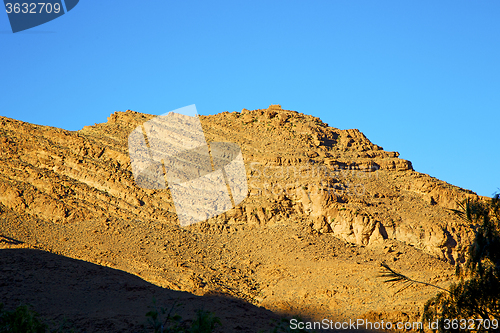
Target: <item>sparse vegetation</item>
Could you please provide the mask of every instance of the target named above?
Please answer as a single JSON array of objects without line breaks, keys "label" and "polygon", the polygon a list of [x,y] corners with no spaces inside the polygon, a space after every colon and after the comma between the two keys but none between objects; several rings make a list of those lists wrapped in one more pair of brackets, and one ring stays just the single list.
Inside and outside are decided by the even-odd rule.
[{"label": "sparse vegetation", "polygon": [[79,332],[66,322],[62,322],[57,329],[50,329],[48,324],[41,319],[38,313],[33,310],[29,305],[21,305],[11,311],[5,310],[3,303],[0,303],[0,333],[74,333]]},{"label": "sparse vegetation", "polygon": [[215,328],[218,325],[222,326],[219,318],[214,315],[213,313],[202,310],[198,310],[196,313],[196,317],[190,326],[184,321],[183,321],[181,316],[176,313],[176,309],[181,305],[175,299],[169,308],[158,307],[154,298],[152,307],[151,305],[152,310],[147,313],[148,323],[153,330],[154,333],[211,333]]},{"label": "sparse vegetation", "polygon": [[[197,310],[195,318],[189,326],[188,321],[183,321],[181,316],[176,313],[176,309],[182,305],[174,301],[169,308],[158,307],[154,299],[151,309],[146,315],[148,318],[148,327],[146,332],[163,333],[211,333],[218,325],[222,326],[220,319],[210,312],[202,310]],[[28,305],[21,305],[11,311],[6,310],[1,302],[0,305],[0,333],[75,333],[80,332],[65,321],[59,324],[57,328],[52,328],[41,318],[39,314]]]},{"label": "sparse vegetation", "polygon": [[190,333],[209,333],[213,331],[216,327],[218,325],[222,326],[220,319],[213,314],[213,313],[202,310],[198,310],[196,313],[196,317],[189,330],[187,331]]},{"label": "sparse vegetation", "polygon": [[13,311],[9,311],[5,310],[3,304],[0,303],[0,333],[44,333],[48,331],[48,326],[40,320],[39,315],[28,307],[27,305],[23,305],[18,307]]},{"label": "sparse vegetation", "polygon": [[181,326],[181,316],[175,313],[175,310],[181,305],[175,300],[170,307],[171,308],[158,307],[156,303],[156,299],[153,299],[153,305],[150,307],[152,308],[146,315],[148,318],[148,323],[152,328],[154,333],[166,333],[183,332],[183,328]]}]

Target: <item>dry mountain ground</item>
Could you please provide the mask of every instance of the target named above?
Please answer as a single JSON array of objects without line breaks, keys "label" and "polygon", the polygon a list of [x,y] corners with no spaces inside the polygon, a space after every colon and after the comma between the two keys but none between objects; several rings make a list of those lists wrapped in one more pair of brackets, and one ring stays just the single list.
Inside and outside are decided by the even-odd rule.
[{"label": "dry mountain ground", "polygon": [[29,302],[45,317],[55,319],[65,316],[89,332],[138,331],[154,295],[167,305],[169,297],[179,298],[183,317],[190,319],[198,307],[211,311],[221,318],[224,332],[256,332],[260,329],[269,329],[269,322],[279,315],[297,314],[305,318],[410,320],[417,318],[424,302],[437,291],[416,284],[403,293],[394,294],[397,289],[384,285],[378,275],[382,261],[416,279],[446,287],[452,279],[452,264],[463,259],[473,234],[472,229],[449,213],[448,208],[455,208],[456,201],[476,194],[415,171],[410,163],[372,143],[358,129],[342,130],[327,125],[317,118],[273,105],[265,109],[200,116],[207,142],[235,142],[242,148],[250,194],[240,205],[219,216],[181,229],[178,223],[169,190],[144,190],[135,185],[128,155],[127,139],[132,130],[154,116],[131,111],[115,112],[107,121],[75,132],[0,117],[0,236],[0,296],[0,301],[11,307]]}]

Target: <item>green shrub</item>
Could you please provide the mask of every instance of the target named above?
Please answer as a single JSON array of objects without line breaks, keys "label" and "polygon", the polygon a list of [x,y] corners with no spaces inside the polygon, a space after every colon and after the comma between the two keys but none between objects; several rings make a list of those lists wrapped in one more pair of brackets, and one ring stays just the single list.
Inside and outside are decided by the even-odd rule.
[{"label": "green shrub", "polygon": [[12,311],[8,311],[4,310],[2,302],[0,305],[0,333],[44,333],[48,331],[48,326],[39,319],[39,315],[34,311],[30,309],[27,305],[22,305],[18,307]]},{"label": "green shrub", "polygon": [[215,328],[218,325],[222,326],[219,318],[214,315],[213,313],[202,310],[198,310],[196,313],[196,317],[189,327],[185,321],[183,321],[181,316],[175,313],[175,311],[181,304],[177,303],[176,299],[169,308],[158,307],[154,298],[152,307],[151,305],[152,310],[147,313],[148,321],[149,325],[153,327],[154,333],[211,333]]},{"label": "green shrub", "polygon": [[156,299],[153,299],[153,305],[151,306],[152,310],[147,312],[148,322],[152,327],[155,333],[171,333],[184,332],[184,330],[181,326],[182,317],[173,311],[180,305],[175,300],[167,312],[167,308],[159,307],[156,304]]},{"label": "green shrub", "polygon": [[189,330],[189,333],[212,333],[215,328],[218,325],[222,326],[219,318],[214,315],[213,313],[202,310],[198,310],[196,317]]},{"label": "green shrub", "polygon": [[78,332],[69,322],[64,321],[59,324],[59,328],[55,329],[50,329],[48,325],[39,318],[39,314],[33,310],[27,305],[21,305],[12,311],[5,310],[2,303],[0,303],[0,333],[73,333]]}]

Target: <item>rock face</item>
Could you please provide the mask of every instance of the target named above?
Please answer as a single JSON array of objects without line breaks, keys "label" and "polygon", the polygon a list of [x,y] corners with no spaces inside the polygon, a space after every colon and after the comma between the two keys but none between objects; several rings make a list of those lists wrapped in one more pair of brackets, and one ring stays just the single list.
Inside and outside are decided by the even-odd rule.
[{"label": "rock face", "polygon": [[[250,196],[242,207],[248,213],[239,219],[239,223],[285,223],[288,216],[300,216],[300,220],[309,221],[312,230],[322,233],[331,233],[347,241],[360,245],[376,244],[390,238],[405,242],[445,260],[452,262],[463,260],[464,251],[472,235],[472,230],[453,217],[447,209],[456,207],[456,202],[468,197],[476,197],[475,193],[448,184],[413,170],[411,162],[399,158],[399,153],[386,151],[371,142],[357,129],[341,130],[326,125],[318,118],[283,109],[278,105],[272,105],[267,109],[219,114],[217,120],[212,117],[203,117],[207,138],[214,141],[225,139],[239,143],[245,152],[250,190]],[[224,217],[208,222],[221,223]]]},{"label": "rock face", "polygon": [[[398,152],[387,152],[371,142],[357,129],[341,130],[326,125],[318,118],[287,110],[282,110],[280,105],[272,105],[267,109],[236,112],[201,117],[207,141],[229,141],[238,143],[243,151],[249,182],[249,196],[234,212],[211,219],[208,223],[228,223],[255,224],[284,223],[292,215],[311,224],[313,230],[323,233],[331,233],[357,245],[368,245],[390,238],[406,242],[446,260],[461,260],[471,232],[445,210],[456,207],[456,202],[475,194],[414,171],[411,162],[398,158]],[[1,119],[1,147],[0,202],[4,208],[20,214],[65,224],[84,220],[120,218],[161,220],[175,223],[175,210],[168,191],[144,190],[137,187],[132,176],[126,143],[128,134],[138,125],[154,117],[127,110],[111,114],[107,123],[88,126],[77,132],[34,125],[6,118]]]},{"label": "rock face", "polygon": [[[298,226],[312,237],[331,235],[355,246],[382,248],[391,242],[400,242],[450,263],[462,260],[473,233],[471,227],[456,219],[447,209],[456,207],[456,202],[476,194],[415,171],[410,161],[400,159],[398,152],[389,152],[369,140],[357,129],[342,130],[329,126],[316,117],[282,109],[280,105],[271,105],[268,109],[245,110],[200,117],[207,142],[235,142],[241,147],[248,179],[248,197],[235,208],[221,215],[185,229],[194,234],[205,235],[231,234],[243,230],[277,230],[281,227]],[[87,222],[89,236],[108,232],[118,237],[132,230],[130,226],[140,223],[163,230],[178,230],[174,205],[168,190],[150,190],[138,188],[134,181],[127,149],[127,139],[132,130],[155,116],[128,111],[113,113],[105,123],[88,126],[76,132],[26,123],[4,117],[0,118],[0,207],[1,233],[22,238],[27,244],[48,249],[58,248],[39,230],[75,230]],[[154,274],[139,270],[134,272],[167,287],[195,292],[204,286],[220,286],[211,280],[202,282],[193,275],[167,283]],[[254,295],[249,283],[246,290],[241,289],[236,295]]]}]

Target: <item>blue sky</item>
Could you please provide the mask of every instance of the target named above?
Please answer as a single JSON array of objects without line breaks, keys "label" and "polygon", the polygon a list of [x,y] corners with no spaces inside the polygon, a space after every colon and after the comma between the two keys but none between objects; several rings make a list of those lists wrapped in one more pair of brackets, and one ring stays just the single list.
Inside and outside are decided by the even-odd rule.
[{"label": "blue sky", "polygon": [[6,12],[0,11],[0,115],[34,123],[77,130],[86,125],[103,122],[114,111],[130,109],[144,113],[159,114],[195,103],[200,114],[260,108],[273,104],[319,117],[331,126],[343,129],[358,128],[373,142],[391,151],[399,151],[402,158],[411,160],[416,170],[484,195],[491,195],[500,188],[498,132],[500,125],[500,1],[250,1],[82,1],[73,10],[57,19],[29,30],[12,34]]}]

